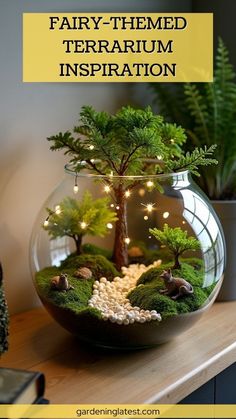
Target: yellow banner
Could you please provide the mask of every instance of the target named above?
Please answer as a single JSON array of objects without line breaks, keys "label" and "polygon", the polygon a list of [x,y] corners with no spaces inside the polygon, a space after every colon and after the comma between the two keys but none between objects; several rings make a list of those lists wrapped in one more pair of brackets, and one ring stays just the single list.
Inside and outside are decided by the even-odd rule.
[{"label": "yellow banner", "polygon": [[96,405],[84,405],[79,404],[75,405],[0,405],[0,418],[7,418],[11,419],[22,418],[26,418],[30,419],[35,418],[70,419],[80,418],[89,419],[110,419],[114,418],[121,419],[138,418],[142,419],[149,418],[208,418],[236,418],[236,405],[149,405],[121,405],[108,404],[104,405],[100,404]]},{"label": "yellow banner", "polygon": [[103,14],[97,13],[23,13],[23,82],[210,82],[213,78],[213,13],[162,13],[158,14],[124,13]]}]

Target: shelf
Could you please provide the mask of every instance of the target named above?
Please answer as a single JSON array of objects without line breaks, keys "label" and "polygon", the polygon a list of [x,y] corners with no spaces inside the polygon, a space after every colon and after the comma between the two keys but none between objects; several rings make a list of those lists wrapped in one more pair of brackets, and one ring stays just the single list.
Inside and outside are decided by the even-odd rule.
[{"label": "shelf", "polygon": [[207,382],[236,361],[236,302],[216,303],[194,327],[169,343],[151,349],[131,352],[109,352],[97,348],[85,347],[74,337],[64,330],[52,320],[44,309],[40,308],[13,316],[10,325],[10,351],[0,360],[0,367],[6,367],[37,370],[45,373],[47,382],[46,397],[50,399],[51,403],[80,403],[84,404],[103,403],[139,403],[176,403]]}]

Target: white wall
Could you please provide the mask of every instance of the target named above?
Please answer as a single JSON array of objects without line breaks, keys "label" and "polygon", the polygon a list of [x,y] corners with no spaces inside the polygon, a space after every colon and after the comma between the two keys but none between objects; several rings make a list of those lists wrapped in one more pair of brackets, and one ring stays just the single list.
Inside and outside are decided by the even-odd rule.
[{"label": "white wall", "polygon": [[61,154],[50,152],[46,137],[61,131],[69,129],[74,125],[81,106],[88,103],[99,109],[113,110],[131,100],[128,85],[119,84],[25,84],[21,83],[22,49],[21,43],[22,33],[21,21],[23,12],[58,11],[159,11],[188,11],[190,2],[186,0],[128,0],[120,0],[116,2],[109,0],[0,0],[0,259],[3,265],[7,297],[11,313],[33,308],[39,302],[32,284],[29,268],[29,240],[33,224],[37,214],[44,201],[54,187],[63,176],[63,166],[65,159]]}]

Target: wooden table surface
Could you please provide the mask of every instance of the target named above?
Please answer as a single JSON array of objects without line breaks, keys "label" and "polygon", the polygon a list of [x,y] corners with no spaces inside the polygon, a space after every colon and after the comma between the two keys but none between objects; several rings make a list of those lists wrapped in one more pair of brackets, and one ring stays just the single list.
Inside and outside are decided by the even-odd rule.
[{"label": "wooden table surface", "polygon": [[131,352],[117,353],[83,346],[79,341],[54,322],[43,308],[37,309],[13,316],[10,325],[10,351],[1,358],[0,366],[36,370],[45,373],[47,382],[46,397],[50,399],[51,403],[80,403],[84,404],[103,403],[176,403],[236,361],[236,301],[225,303],[215,303],[208,313],[191,329],[172,341],[155,348]]}]

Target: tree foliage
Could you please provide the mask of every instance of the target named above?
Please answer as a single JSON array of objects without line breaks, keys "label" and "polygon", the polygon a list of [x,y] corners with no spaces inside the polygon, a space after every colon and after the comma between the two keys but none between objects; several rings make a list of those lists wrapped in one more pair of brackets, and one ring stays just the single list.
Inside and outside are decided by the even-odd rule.
[{"label": "tree foliage", "polygon": [[218,161],[218,165],[207,168],[203,164],[199,171],[202,176],[198,179],[199,185],[203,188],[210,198],[217,199],[227,199],[236,197],[236,87],[236,76],[233,68],[230,62],[228,50],[221,39],[219,39],[217,52],[215,61],[214,80],[212,83],[200,83],[196,84],[192,83],[171,85],[159,84],[151,85],[156,95],[156,99],[162,111],[169,121],[176,121],[184,126],[189,139],[185,147],[192,153],[193,147],[199,147],[204,149],[205,145],[209,149],[212,145],[217,144],[215,155]]},{"label": "tree foliage", "polygon": [[[74,128],[73,133],[68,131],[48,138],[51,143],[51,150],[59,150],[63,149],[65,154],[70,156],[70,161],[74,166],[77,173],[84,168],[101,175],[108,175],[112,171],[114,175],[124,176],[125,175],[140,175],[150,173],[154,174],[182,170],[183,162],[187,162],[193,158],[189,154],[184,159],[182,147],[186,140],[186,135],[183,128],[173,123],[164,122],[162,117],[153,113],[150,107],[143,110],[130,107],[124,107],[114,115],[111,115],[106,112],[98,112],[89,106],[84,106],[80,114],[80,124]],[[199,150],[199,154],[195,153],[193,157],[195,161],[194,168],[195,173],[198,165],[202,165],[205,155],[207,158],[205,164],[215,163],[215,160],[210,158],[214,150],[212,148]],[[145,159],[157,159],[158,156],[161,162],[157,162],[150,167]],[[192,165],[187,165],[190,170],[192,170]],[[174,160],[175,164],[171,165]]]},{"label": "tree foliage", "polygon": [[187,231],[183,230],[179,227],[173,228],[169,227],[168,224],[164,224],[163,230],[155,228],[149,230],[152,235],[163,245],[167,246],[167,247],[174,257],[175,262],[174,267],[175,269],[180,267],[179,258],[185,251],[190,250],[194,251],[200,249],[200,242],[192,236],[188,236]]},{"label": "tree foliage", "polygon": [[[162,174],[172,172],[177,172],[186,168],[196,173],[199,165],[207,165],[217,162],[210,157],[214,151],[213,147],[200,149],[184,155],[183,146],[186,140],[186,135],[184,129],[174,123],[165,122],[161,116],[153,113],[150,107],[143,109],[135,109],[129,106],[121,108],[116,114],[112,115],[106,112],[98,112],[90,106],[84,106],[81,111],[79,124],[74,128],[73,132],[60,133],[48,138],[52,150],[63,150],[69,157],[74,170],[78,172],[85,169],[94,174],[102,176],[101,180],[109,186],[109,191],[116,205],[119,209],[119,216],[116,221],[114,246],[112,258],[118,270],[128,264],[128,251],[127,244],[128,234],[126,193],[140,181],[131,177],[134,176]],[[129,176],[123,183],[119,178],[123,176]],[[155,187],[161,189],[156,180]]]},{"label": "tree foliage", "polygon": [[75,241],[77,248],[77,253],[81,254],[81,247],[82,237],[86,235],[97,236],[104,237],[109,231],[107,224],[117,220],[116,213],[108,208],[109,197],[93,200],[92,196],[89,191],[86,191],[81,201],[68,196],[63,199],[58,206],[59,211],[55,211],[51,209],[47,208],[48,216],[48,222],[44,225],[44,229],[48,232],[52,239],[66,236],[71,237]]}]

